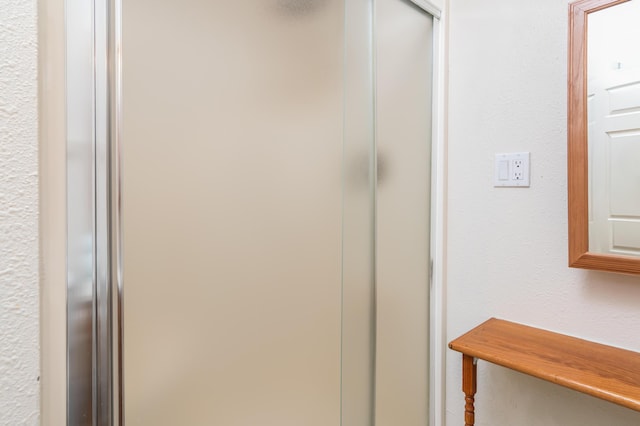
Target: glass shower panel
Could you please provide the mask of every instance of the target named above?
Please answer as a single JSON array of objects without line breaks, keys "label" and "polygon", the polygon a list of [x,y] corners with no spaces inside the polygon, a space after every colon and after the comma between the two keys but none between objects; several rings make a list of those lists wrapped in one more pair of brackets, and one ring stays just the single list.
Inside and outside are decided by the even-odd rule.
[{"label": "glass shower panel", "polygon": [[122,66],[123,90],[122,159],[123,171],[124,413],[126,425],[324,426],[340,424],[343,102],[344,10],[342,1],[251,0],[233,1],[186,0],[179,2],[123,1],[122,24]]},{"label": "glass shower panel", "polygon": [[376,0],[375,20],[376,60],[376,139],[378,164],[377,173],[376,259],[376,389],[375,412],[376,426],[423,426],[428,424],[429,311],[431,146],[433,18],[408,0]]}]

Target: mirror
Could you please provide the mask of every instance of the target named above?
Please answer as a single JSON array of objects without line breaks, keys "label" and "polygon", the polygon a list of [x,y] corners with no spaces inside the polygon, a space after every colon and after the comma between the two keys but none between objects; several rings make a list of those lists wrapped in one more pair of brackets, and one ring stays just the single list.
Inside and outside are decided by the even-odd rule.
[{"label": "mirror", "polygon": [[588,14],[587,55],[587,129],[589,169],[589,251],[594,252],[640,256],[640,74],[640,55],[638,49],[640,42],[640,1],[634,0]]},{"label": "mirror", "polygon": [[568,124],[569,255],[569,266],[583,268],[625,273],[640,274],[640,54],[637,47],[640,43],[640,0],[580,0],[569,5]]}]

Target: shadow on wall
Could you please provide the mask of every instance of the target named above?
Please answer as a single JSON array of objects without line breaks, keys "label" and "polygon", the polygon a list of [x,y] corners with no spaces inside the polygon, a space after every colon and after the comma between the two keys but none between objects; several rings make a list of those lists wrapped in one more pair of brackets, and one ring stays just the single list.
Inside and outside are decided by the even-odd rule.
[{"label": "shadow on wall", "polygon": [[[479,385],[476,412],[476,425],[482,419],[499,419],[498,425],[538,425],[557,426],[564,425],[603,426],[603,416],[609,417],[616,426],[637,425],[640,418],[640,413],[597,398],[501,367],[482,362],[481,368],[488,378],[479,381]],[[513,409],[505,409],[506,405]]]},{"label": "shadow on wall", "polygon": [[640,309],[640,276],[635,276],[595,271],[586,271],[581,271],[584,275],[582,290],[584,296],[590,302],[597,303],[610,304],[627,308],[636,308]]}]

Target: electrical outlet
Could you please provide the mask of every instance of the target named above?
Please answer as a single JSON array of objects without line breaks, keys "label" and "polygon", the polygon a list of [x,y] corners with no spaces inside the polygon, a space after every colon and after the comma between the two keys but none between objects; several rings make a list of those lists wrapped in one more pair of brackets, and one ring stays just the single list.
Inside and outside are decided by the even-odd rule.
[{"label": "electrical outlet", "polygon": [[516,181],[520,181],[524,180],[524,171],[523,165],[524,161],[521,159],[513,159],[515,160],[511,160],[511,168],[512,172],[511,176],[511,180]]},{"label": "electrical outlet", "polygon": [[525,152],[521,153],[495,154],[495,166],[494,187],[529,187],[530,173],[530,152]]}]

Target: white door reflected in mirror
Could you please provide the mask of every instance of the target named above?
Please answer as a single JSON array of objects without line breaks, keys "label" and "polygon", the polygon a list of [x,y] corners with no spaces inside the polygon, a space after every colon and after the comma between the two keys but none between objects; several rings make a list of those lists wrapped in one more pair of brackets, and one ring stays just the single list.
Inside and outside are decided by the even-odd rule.
[{"label": "white door reflected in mirror", "polygon": [[589,248],[590,252],[640,256],[640,48],[640,1],[634,0],[589,14],[588,19],[587,88],[589,180]]}]

